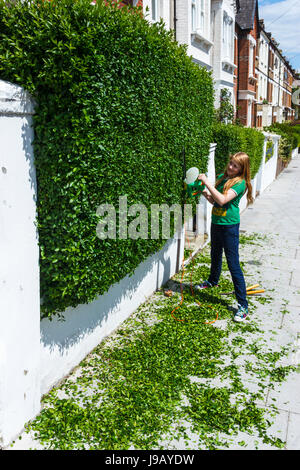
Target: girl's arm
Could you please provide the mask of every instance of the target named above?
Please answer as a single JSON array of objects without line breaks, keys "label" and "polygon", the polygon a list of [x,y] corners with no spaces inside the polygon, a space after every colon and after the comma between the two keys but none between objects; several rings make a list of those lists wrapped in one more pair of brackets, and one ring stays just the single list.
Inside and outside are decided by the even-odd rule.
[{"label": "girl's arm", "polygon": [[208,192],[204,190],[202,193],[203,195],[208,201],[209,202],[212,204],[214,204],[215,200],[213,198]]},{"label": "girl's arm", "polygon": [[221,206],[225,205],[227,203],[236,197],[236,195],[237,195],[235,191],[231,189],[230,188],[226,194],[224,194],[220,193],[208,180],[205,174],[199,174],[198,179],[202,181],[211,194],[212,197],[217,204]]}]

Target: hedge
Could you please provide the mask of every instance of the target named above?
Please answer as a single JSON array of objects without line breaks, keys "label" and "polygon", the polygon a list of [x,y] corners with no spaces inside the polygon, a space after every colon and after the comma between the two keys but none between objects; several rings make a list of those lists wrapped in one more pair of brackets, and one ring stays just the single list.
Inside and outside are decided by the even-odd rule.
[{"label": "hedge", "polygon": [[164,204],[182,203],[182,148],[185,147],[187,166],[197,166],[202,172],[206,171],[210,145],[212,141],[211,126],[213,115],[213,83],[211,73],[193,63],[186,53],[186,47],[178,45],[162,22],[150,24],[144,19],[139,9],[122,8],[99,1],[93,7],[88,0],[19,1],[11,8],[2,0],[0,4],[0,78],[20,85],[30,92],[37,103],[34,119],[34,150],[38,189],[37,212],[40,252],[40,285],[43,302],[41,309],[43,317],[51,317],[79,304],[90,302],[108,290],[110,286],[133,272],[140,263],[163,246],[167,240],[133,239],[100,240],[95,233],[99,219],[95,211],[100,204],[109,203],[118,208],[119,196],[127,195],[128,206],[141,202],[149,209],[151,203]]},{"label": "hedge", "polygon": [[279,156],[282,160],[287,161],[291,158],[291,154],[293,149],[300,147],[300,125],[292,125],[286,121],[282,123],[274,123],[270,126],[264,128],[265,131],[277,134],[281,136],[279,143]]},{"label": "hedge", "polygon": [[230,156],[231,155],[237,152],[242,151],[249,155],[250,161],[251,178],[254,178],[258,171],[263,157],[264,135],[259,131],[253,128],[248,128],[232,124],[223,124],[215,123],[213,127],[213,140],[217,145],[215,155],[215,160],[216,174],[223,173]]}]

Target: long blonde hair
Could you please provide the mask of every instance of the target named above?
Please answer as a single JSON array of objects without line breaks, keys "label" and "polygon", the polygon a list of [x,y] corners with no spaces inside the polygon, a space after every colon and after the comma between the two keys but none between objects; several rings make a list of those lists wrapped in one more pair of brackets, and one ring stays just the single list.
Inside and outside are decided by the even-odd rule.
[{"label": "long blonde hair", "polygon": [[225,178],[229,178],[224,184],[223,193],[226,194],[231,187],[237,183],[245,180],[247,192],[247,198],[248,204],[253,203],[252,190],[250,170],[250,164],[249,157],[246,153],[242,152],[238,152],[230,156],[229,162],[233,160],[240,166],[241,170],[239,175],[235,177],[231,178],[227,175],[227,169],[228,165],[227,165],[223,175],[216,183],[216,189]]}]

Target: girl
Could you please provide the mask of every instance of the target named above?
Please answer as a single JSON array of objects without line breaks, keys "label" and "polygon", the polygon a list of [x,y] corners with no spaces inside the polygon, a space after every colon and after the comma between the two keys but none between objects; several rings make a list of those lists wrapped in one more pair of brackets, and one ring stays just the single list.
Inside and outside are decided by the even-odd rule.
[{"label": "girl", "polygon": [[209,192],[204,191],[203,194],[209,202],[213,204],[211,230],[211,266],[209,279],[194,288],[201,289],[217,286],[221,272],[222,262],[222,253],[224,248],[228,266],[232,277],[235,293],[238,303],[238,309],[234,316],[234,320],[240,322],[245,320],[248,314],[248,303],[246,297],[246,287],[244,278],[239,261],[239,226],[240,222],[239,203],[246,190],[248,203],[253,203],[249,159],[247,154],[243,152],[239,152],[231,156],[224,173],[218,176],[215,187],[209,182],[205,174],[200,174],[198,177],[205,185]]}]

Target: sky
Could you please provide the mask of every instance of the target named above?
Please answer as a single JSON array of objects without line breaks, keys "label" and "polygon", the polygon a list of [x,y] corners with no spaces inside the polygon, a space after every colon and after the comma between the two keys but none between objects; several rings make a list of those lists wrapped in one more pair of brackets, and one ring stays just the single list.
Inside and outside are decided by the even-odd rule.
[{"label": "sky", "polygon": [[279,42],[279,49],[282,49],[282,54],[287,57],[292,67],[296,70],[300,72],[300,0],[258,0],[259,10],[259,18],[264,20],[265,26],[265,30],[272,33],[272,35],[277,42]]}]

